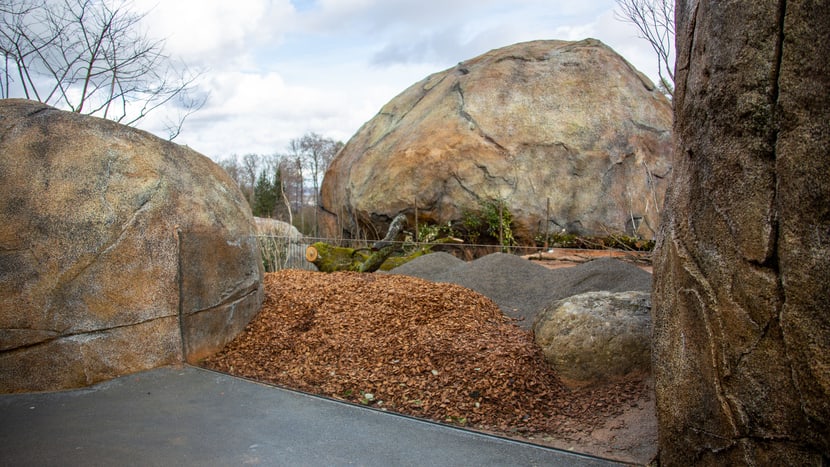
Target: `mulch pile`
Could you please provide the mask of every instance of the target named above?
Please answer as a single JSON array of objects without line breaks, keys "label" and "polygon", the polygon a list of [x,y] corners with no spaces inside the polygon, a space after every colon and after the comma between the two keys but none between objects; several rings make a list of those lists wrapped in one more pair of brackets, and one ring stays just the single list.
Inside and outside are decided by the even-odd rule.
[{"label": "mulch pile", "polygon": [[561,385],[553,369],[545,362],[529,331],[523,330],[489,298],[453,283],[436,283],[409,276],[341,272],[329,274],[297,270],[286,270],[265,275],[266,298],[262,310],[243,333],[223,350],[203,362],[206,367],[239,376],[410,415],[490,431],[521,434],[544,433],[554,436],[591,430],[636,402],[647,388],[640,380],[618,382],[588,389],[570,390]]}]

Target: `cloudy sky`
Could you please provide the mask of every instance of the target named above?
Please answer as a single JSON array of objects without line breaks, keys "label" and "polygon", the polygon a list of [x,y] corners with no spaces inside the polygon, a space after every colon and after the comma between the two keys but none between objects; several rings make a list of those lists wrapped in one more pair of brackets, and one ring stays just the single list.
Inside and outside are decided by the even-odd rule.
[{"label": "cloudy sky", "polygon": [[[289,141],[311,131],[345,142],[390,99],[428,75],[488,51],[519,42],[540,39],[580,40],[589,37],[601,39],[656,82],[656,62],[648,44],[638,37],[635,27],[614,17],[615,0],[174,0],[135,0],[136,9],[150,10],[145,24],[152,36],[165,37],[168,54],[204,71],[198,88],[210,94],[205,106],[189,118],[176,142],[185,144],[217,161],[233,155],[285,153]],[[153,118],[140,126],[165,138],[160,113]]]}]

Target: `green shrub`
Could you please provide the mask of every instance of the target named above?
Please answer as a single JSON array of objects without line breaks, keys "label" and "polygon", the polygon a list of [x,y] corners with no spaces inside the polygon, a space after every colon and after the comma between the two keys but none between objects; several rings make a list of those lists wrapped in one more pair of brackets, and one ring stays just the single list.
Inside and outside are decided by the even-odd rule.
[{"label": "green shrub", "polygon": [[450,237],[454,236],[452,225],[448,222],[446,225],[436,224],[420,224],[418,230],[418,241],[427,243],[429,242],[433,242],[443,237]]},{"label": "green shrub", "polygon": [[462,220],[461,222],[467,238],[470,243],[477,244],[481,238],[498,240],[501,233],[502,245],[506,247],[517,245],[512,230],[512,215],[502,200],[481,200],[477,209],[466,209],[462,211]]}]

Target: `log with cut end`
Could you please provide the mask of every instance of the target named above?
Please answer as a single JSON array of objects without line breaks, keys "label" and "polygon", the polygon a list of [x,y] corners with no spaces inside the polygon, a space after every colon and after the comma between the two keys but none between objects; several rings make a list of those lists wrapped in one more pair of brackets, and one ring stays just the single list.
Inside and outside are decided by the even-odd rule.
[{"label": "log with cut end", "polygon": [[[365,272],[373,272],[379,269],[396,248],[394,241],[406,225],[406,218],[404,214],[398,214],[392,221],[385,237],[373,245],[371,249],[357,249],[335,246],[322,242],[315,243],[306,249],[306,259],[314,264],[322,272],[348,271]],[[419,257],[423,252],[418,253]]]},{"label": "log with cut end", "polygon": [[[395,241],[406,225],[406,218],[404,214],[399,214],[393,220],[384,238],[374,243],[371,248],[356,249],[336,246],[322,242],[314,243],[306,249],[306,259],[314,264],[322,272],[348,271],[363,272],[373,272],[379,270],[390,270],[415,258],[431,252],[431,244],[423,245],[407,255],[391,257],[394,252],[400,248],[400,244]],[[456,239],[441,239],[435,243],[455,243],[460,241]]]}]

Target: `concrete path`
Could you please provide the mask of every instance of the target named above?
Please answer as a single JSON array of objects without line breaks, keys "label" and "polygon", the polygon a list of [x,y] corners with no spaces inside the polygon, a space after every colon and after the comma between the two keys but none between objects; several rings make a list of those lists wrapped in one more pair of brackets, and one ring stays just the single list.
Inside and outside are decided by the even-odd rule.
[{"label": "concrete path", "polygon": [[621,465],[601,459],[536,446],[276,388],[186,365],[182,368],[162,368],[123,377],[85,389],[51,393],[0,395],[0,465],[167,466],[179,465],[220,466],[256,465],[297,466],[596,466]]}]

